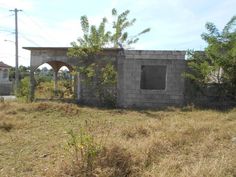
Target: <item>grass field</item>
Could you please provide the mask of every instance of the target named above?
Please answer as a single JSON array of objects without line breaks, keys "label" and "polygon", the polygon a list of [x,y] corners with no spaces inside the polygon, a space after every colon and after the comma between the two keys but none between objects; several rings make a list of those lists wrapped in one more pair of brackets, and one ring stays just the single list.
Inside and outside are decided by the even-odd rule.
[{"label": "grass field", "polygon": [[[93,177],[97,176],[104,177],[168,177],[172,176],[191,177],[236,177],[236,109],[232,109],[224,112],[209,110],[198,110],[191,107],[183,109],[171,108],[164,110],[144,110],[140,111],[136,110],[104,109],[77,106],[72,104],[44,102],[32,103],[6,102],[0,104],[0,177],[8,177],[20,176],[24,177],[39,176],[89,176]],[[68,145],[73,139],[68,133],[73,131],[79,138],[84,137],[85,143],[76,143]],[[92,158],[81,157],[87,153],[86,148],[95,149]],[[77,159],[75,157],[76,153],[76,149],[79,150]],[[81,133],[83,129],[84,134]]]}]

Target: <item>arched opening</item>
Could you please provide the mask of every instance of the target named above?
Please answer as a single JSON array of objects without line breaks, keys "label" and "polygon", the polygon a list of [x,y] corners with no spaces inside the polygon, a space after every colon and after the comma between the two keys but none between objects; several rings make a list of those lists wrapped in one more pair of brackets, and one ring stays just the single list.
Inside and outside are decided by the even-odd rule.
[{"label": "arched opening", "polygon": [[35,88],[35,98],[38,99],[71,99],[75,97],[75,95],[76,91],[74,86],[75,84],[75,78],[72,74],[73,68],[69,65],[65,63],[58,61],[51,61],[41,65],[35,69],[34,68]]}]

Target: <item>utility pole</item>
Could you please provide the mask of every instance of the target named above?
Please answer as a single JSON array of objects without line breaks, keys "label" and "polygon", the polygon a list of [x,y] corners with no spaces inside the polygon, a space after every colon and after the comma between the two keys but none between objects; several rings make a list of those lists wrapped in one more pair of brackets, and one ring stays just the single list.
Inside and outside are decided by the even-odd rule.
[{"label": "utility pole", "polygon": [[19,77],[18,62],[18,21],[17,14],[19,11],[23,11],[21,10],[20,10],[16,8],[13,10],[9,10],[12,11],[15,13],[15,89],[16,93],[18,93],[19,85]]}]

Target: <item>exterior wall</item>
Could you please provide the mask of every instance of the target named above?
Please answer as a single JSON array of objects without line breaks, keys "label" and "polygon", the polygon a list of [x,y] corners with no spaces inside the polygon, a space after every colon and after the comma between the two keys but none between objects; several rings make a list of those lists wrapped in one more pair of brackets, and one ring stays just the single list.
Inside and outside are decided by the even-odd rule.
[{"label": "exterior wall", "polygon": [[0,82],[0,95],[9,95],[13,94],[13,87],[12,82],[8,81],[9,82],[3,82],[5,83]]},{"label": "exterior wall", "polygon": [[[97,83],[95,79],[93,82],[88,85],[86,85],[84,77],[81,74],[79,77],[79,88],[78,88],[80,96],[78,97],[80,97],[79,101],[83,103],[85,103],[91,105],[101,105],[101,101],[98,95],[97,90]],[[105,63],[106,65],[108,61],[112,62],[116,69],[117,67],[117,60],[118,55],[117,51],[113,51],[106,54],[106,59],[103,61],[101,61],[101,58],[94,59],[94,62],[97,63],[99,62],[100,65],[104,65],[105,67]],[[117,92],[117,88],[115,86],[113,89],[113,87],[109,89],[112,90],[114,94],[115,93]],[[103,57],[102,55],[101,57]]]},{"label": "exterior wall", "polygon": [[13,90],[12,87],[13,85],[12,86],[12,82],[9,81],[9,69],[7,68],[0,68],[0,95],[8,95],[12,94]]},{"label": "exterior wall", "polygon": [[[170,105],[177,106],[184,104],[184,79],[181,75],[185,70],[185,52],[179,51],[125,51],[124,56],[119,59],[118,64],[119,77],[118,80],[119,84],[118,85],[118,105],[121,107],[145,107],[150,108],[157,107],[172,106]],[[166,86],[165,90],[148,90],[140,89],[141,73],[141,65],[164,65],[167,67],[166,78]]]},{"label": "exterior wall", "polygon": [[7,68],[0,68],[0,82],[9,82],[9,69]]},{"label": "exterior wall", "polygon": [[45,63],[51,62],[54,61],[62,62],[66,64],[70,67],[70,66],[74,66],[78,63],[77,62],[74,58],[69,58],[67,55],[68,48],[34,48],[31,49],[31,61],[30,65],[35,69],[41,65]]},{"label": "exterior wall", "polygon": [[[68,48],[63,48],[65,47],[60,48],[50,47],[25,47],[24,49],[30,50],[31,52],[31,62],[30,60],[31,71],[30,75],[31,81],[31,96],[32,94],[33,96],[35,87],[34,72],[39,66],[45,63],[47,63],[51,65],[54,70],[55,71],[61,67],[62,66],[66,66],[71,70],[73,70],[72,66],[79,66],[79,63],[77,58],[70,58],[67,56]],[[74,88],[77,98],[78,101],[84,103],[88,104],[97,105],[99,104],[99,99],[94,91],[94,88],[86,86],[81,75],[77,76],[75,76],[74,79],[76,84]],[[108,50],[104,50],[100,57],[93,60],[101,62],[101,57],[111,60],[114,64],[116,67],[117,58],[116,58],[119,51],[119,49],[106,49]]]},{"label": "exterior wall", "polygon": [[[111,59],[116,67],[118,72],[118,79],[117,88],[117,103],[119,107],[141,107],[152,108],[168,106],[179,106],[184,104],[185,79],[180,75],[186,70],[185,51],[156,51],[134,50],[120,50],[108,49],[103,52],[102,56],[100,56],[98,61],[101,62],[101,57],[103,57]],[[43,63],[55,62],[51,65],[57,65],[59,61],[71,67],[78,65],[78,60],[66,57],[68,48],[24,48],[30,50],[31,50],[31,78],[35,69]],[[141,68],[143,65],[152,66],[159,65],[166,66],[166,75],[165,90],[154,90],[142,89],[140,88],[141,80]],[[78,76],[76,80],[78,84],[74,87],[77,89],[78,96],[77,94],[78,101],[88,104],[99,105],[99,99],[91,86],[89,87],[84,84],[82,76]]]}]

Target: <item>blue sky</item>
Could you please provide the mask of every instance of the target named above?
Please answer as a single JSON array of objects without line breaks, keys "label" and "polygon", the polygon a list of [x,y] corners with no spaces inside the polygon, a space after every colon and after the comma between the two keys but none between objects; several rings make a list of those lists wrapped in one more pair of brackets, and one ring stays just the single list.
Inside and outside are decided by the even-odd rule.
[{"label": "blue sky", "polygon": [[14,17],[9,10],[16,8],[24,10],[19,13],[19,63],[23,65],[29,66],[30,62],[30,53],[21,47],[26,46],[43,47],[50,46],[67,47],[82,34],[80,26],[80,16],[87,14],[91,24],[98,24],[104,16],[108,17],[109,23],[111,23],[111,9],[116,8],[120,13],[128,9],[131,11],[130,18],[136,18],[137,22],[129,31],[130,34],[136,34],[145,28],[150,27],[151,31],[141,37],[139,42],[133,46],[134,49],[155,50],[185,50],[189,49],[202,50],[206,45],[200,36],[205,30],[205,23],[211,21],[220,29],[228,22],[233,15],[236,15],[236,0],[101,0],[97,1],[93,0],[36,0],[0,0],[0,60],[10,65],[14,66],[15,55],[14,42]]}]

